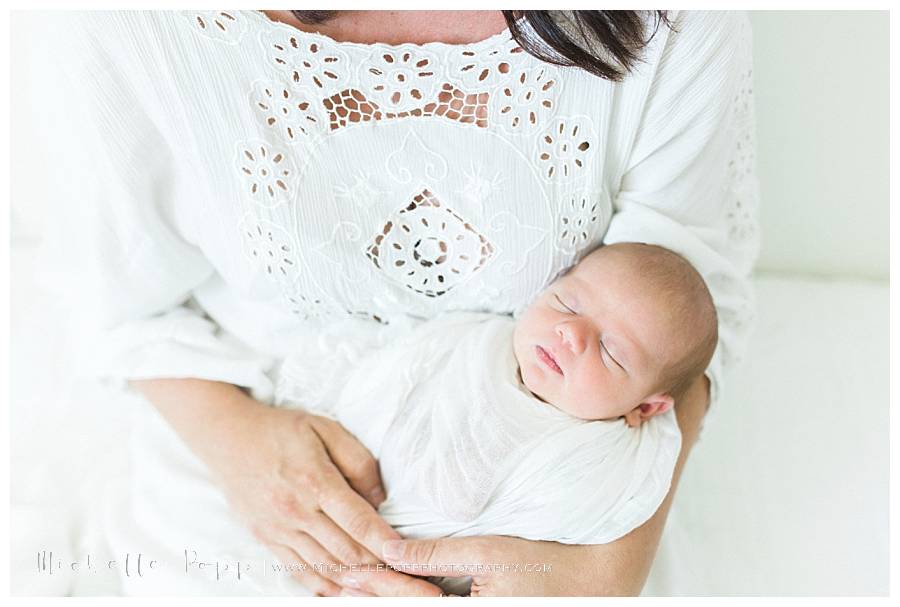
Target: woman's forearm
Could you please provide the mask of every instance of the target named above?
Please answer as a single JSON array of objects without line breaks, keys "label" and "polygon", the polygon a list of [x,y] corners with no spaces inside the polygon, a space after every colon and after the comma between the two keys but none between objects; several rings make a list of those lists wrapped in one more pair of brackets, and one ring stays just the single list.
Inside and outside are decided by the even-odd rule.
[{"label": "woman's forearm", "polygon": [[609,544],[585,546],[586,556],[594,565],[591,569],[597,573],[592,582],[596,584],[591,593],[609,596],[636,596],[640,593],[649,575],[659,542],[688,454],[698,438],[702,422],[709,403],[709,380],[704,375],[686,395],[682,403],[675,407],[677,421],[682,435],[682,446],[675,467],[669,492],[655,514],[645,523],[624,537]]},{"label": "woman's forearm", "polygon": [[[319,595],[335,596],[354,587],[351,564],[375,567],[381,562],[380,552],[384,542],[401,537],[375,511],[384,494],[376,460],[362,443],[335,421],[294,408],[272,407],[256,400],[232,384],[196,379],[156,379],[129,382],[144,395],[209,469],[213,481],[243,525],[285,565],[302,563],[331,564],[320,568],[293,568],[292,574],[304,586]],[[419,596],[439,596],[440,589],[426,581],[389,570],[380,570],[372,580],[374,591]]]},{"label": "woman's forearm", "polygon": [[159,379],[131,380],[129,384],[146,397],[178,435],[199,458],[209,465],[213,462],[222,461],[233,448],[229,441],[221,440],[225,436],[234,436],[234,431],[249,430],[251,415],[265,405],[255,400],[238,387],[228,383],[192,378],[163,378]]},{"label": "woman's forearm", "polygon": [[682,436],[682,444],[669,491],[656,513],[642,525],[625,536],[611,543],[595,545],[564,544],[550,541],[527,540],[509,536],[487,536],[432,538],[391,542],[384,552],[386,560],[393,567],[417,575],[424,575],[424,571],[453,570],[461,563],[542,563],[551,567],[542,576],[531,573],[511,574],[488,569],[485,573],[472,575],[472,596],[634,596],[640,593],[648,576],[675,492],[688,455],[698,436],[709,401],[709,382],[704,376],[693,385],[683,400],[675,406],[677,420]]}]

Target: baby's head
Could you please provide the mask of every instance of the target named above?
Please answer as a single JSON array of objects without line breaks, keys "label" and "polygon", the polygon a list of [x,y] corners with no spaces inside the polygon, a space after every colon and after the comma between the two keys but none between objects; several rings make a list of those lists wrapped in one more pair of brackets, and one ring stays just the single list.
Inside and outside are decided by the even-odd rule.
[{"label": "baby's head", "polygon": [[599,247],[543,291],[519,317],[514,332],[514,349],[523,383],[535,396],[578,418],[593,420],[625,417],[627,424],[635,426],[655,415],[665,412],[681,399],[691,384],[705,372],[717,343],[717,315],[709,292],[700,274],[679,255],[657,246],[634,243],[623,243]]}]

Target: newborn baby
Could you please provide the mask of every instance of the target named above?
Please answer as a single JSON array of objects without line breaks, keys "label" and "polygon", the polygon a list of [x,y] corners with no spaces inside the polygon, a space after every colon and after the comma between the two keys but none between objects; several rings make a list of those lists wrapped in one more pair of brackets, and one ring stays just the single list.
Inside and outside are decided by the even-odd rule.
[{"label": "newborn baby", "polygon": [[518,320],[514,333],[514,348],[522,382],[539,399],[583,420],[613,420],[620,417],[631,427],[669,410],[684,394],[691,383],[705,372],[717,343],[717,321],[715,309],[703,279],[683,258],[661,247],[634,243],[624,243],[598,248],[576,265],[574,269],[551,284],[526,310]]},{"label": "newborn baby", "polygon": [[[517,319],[484,313],[454,312],[426,321],[405,320],[385,326],[354,318],[328,327],[319,337],[285,360],[277,380],[276,405],[297,407],[338,420],[378,458],[387,495],[378,512],[405,537],[497,534],[568,543],[606,543],[621,537],[651,517],[667,494],[681,442],[673,410],[689,385],[705,371],[717,342],[717,322],[712,300],[700,275],[682,257],[656,246],[628,243],[600,247],[543,291]],[[458,585],[445,588],[460,593]]]}]

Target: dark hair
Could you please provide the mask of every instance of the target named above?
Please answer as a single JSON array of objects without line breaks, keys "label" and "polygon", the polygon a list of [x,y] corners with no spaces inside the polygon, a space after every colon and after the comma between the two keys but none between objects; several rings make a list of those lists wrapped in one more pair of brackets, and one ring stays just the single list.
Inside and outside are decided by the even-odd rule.
[{"label": "dark hair", "polygon": [[[525,51],[544,61],[563,66],[578,67],[607,80],[620,81],[641,59],[641,52],[657,32],[662,22],[671,28],[666,11],[652,11],[656,16],[653,31],[646,39],[644,11],[620,11],[616,10],[596,11],[583,10],[567,11],[513,11],[502,11],[512,36]],[[521,26],[524,20],[538,38],[529,37]]]},{"label": "dark hair", "polygon": [[[620,81],[641,59],[641,52],[657,32],[661,23],[671,28],[666,11],[619,11],[615,10],[597,11],[582,10],[570,11],[548,11],[502,10],[513,39],[527,52],[544,61],[558,65],[578,67],[607,80]],[[292,14],[300,21],[307,24],[319,24],[331,19],[339,11],[305,11],[291,10]],[[645,39],[645,12],[655,13],[653,32]],[[522,27],[525,22],[534,35],[529,35]]]}]

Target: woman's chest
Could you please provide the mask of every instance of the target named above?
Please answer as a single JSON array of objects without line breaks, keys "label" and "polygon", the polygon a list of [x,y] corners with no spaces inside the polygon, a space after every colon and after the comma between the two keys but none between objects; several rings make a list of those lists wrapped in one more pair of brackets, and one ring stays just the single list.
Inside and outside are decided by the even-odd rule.
[{"label": "woman's chest", "polygon": [[[517,312],[554,277],[601,241],[611,216],[610,175],[606,162],[613,87],[581,72],[542,63],[500,37],[467,47],[447,45],[399,46],[336,44],[325,38],[277,25],[262,27],[257,22],[239,37],[235,63],[249,63],[225,76],[229,88],[241,91],[220,103],[230,118],[204,133],[202,147],[214,150],[207,192],[232,219],[219,222],[224,232],[203,246],[214,259],[217,247],[240,248],[241,255],[218,267],[226,280],[250,291],[275,293],[301,318],[312,320],[350,313],[385,320],[398,312],[428,317],[449,309]],[[209,122],[208,109],[198,105],[196,122]],[[189,71],[204,72],[202,64]]]}]

